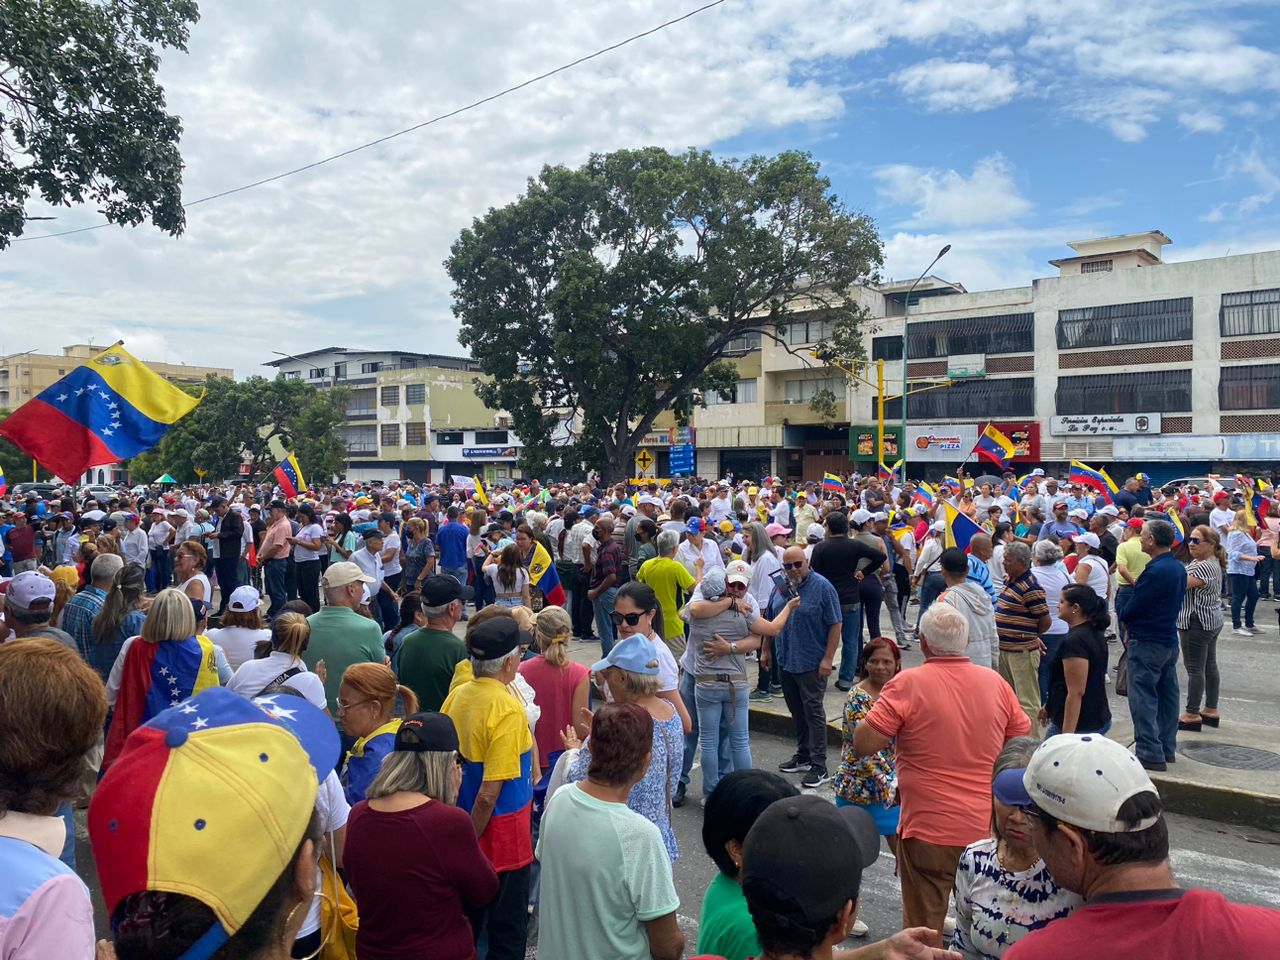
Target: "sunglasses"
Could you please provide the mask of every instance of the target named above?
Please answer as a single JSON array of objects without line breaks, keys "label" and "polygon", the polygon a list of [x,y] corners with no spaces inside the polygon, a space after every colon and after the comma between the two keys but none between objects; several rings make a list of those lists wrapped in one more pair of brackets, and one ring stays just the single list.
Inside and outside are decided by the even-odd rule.
[{"label": "sunglasses", "polygon": [[641,618],[648,613],[629,613],[625,614],[614,611],[610,613],[610,619],[615,626],[620,626],[624,623],[629,626],[635,627]]},{"label": "sunglasses", "polygon": [[1189,544],[1199,544],[1203,542],[1202,538],[1196,537],[1188,537],[1186,541]]},{"label": "sunglasses", "polygon": [[789,570],[802,568],[804,564],[804,561],[799,561],[795,562],[785,562],[782,564],[783,568]]}]

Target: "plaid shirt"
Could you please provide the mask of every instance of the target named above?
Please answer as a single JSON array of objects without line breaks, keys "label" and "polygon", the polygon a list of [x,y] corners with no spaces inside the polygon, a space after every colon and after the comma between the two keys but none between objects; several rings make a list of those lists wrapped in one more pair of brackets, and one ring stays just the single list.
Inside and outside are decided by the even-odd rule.
[{"label": "plaid shirt", "polygon": [[94,644],[93,629],[94,619],[103,606],[106,598],[105,592],[89,584],[63,607],[61,628],[72,637],[80,654],[88,662]]},{"label": "plaid shirt", "polygon": [[612,573],[615,577],[613,587],[620,586],[622,581],[621,570],[622,560],[621,549],[617,542],[611,539],[596,545],[596,552],[590,580],[590,589],[596,589]]}]

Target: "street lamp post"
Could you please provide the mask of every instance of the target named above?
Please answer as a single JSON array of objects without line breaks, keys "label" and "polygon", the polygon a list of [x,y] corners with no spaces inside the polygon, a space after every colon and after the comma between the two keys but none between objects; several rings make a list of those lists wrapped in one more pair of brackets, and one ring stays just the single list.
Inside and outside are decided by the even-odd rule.
[{"label": "street lamp post", "polygon": [[[903,461],[901,477],[905,479],[907,464],[907,427],[908,415],[907,411],[909,340],[909,305],[912,292],[940,259],[950,251],[951,245],[945,244],[931,262],[909,288],[904,300],[902,348],[901,434],[899,440],[899,459]],[[883,434],[880,439],[881,447],[879,453],[882,461],[884,456],[883,443]]]}]

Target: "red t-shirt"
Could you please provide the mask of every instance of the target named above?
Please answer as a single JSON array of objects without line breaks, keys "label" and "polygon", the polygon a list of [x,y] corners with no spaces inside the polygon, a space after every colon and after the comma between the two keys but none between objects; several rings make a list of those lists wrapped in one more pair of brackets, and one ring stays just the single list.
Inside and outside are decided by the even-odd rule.
[{"label": "red t-shirt", "polygon": [[565,750],[559,733],[575,722],[572,707],[574,689],[590,674],[586,666],[570,661],[562,669],[550,663],[542,655],[521,663],[519,673],[535,691],[535,698],[541,712],[534,731],[542,765],[547,768],[550,755]]},{"label": "red t-shirt", "polygon": [[12,558],[15,563],[35,558],[35,530],[29,523],[23,526],[15,526],[7,532],[6,539],[9,547],[12,552]]},{"label": "red t-shirt", "polygon": [[1018,940],[1004,955],[1004,960],[1057,960],[1074,957],[1087,957],[1093,960],[1140,957],[1144,960],[1210,960],[1271,960],[1280,954],[1280,911],[1230,902],[1217,891],[1172,889],[1101,896],[1088,901],[1084,907]]},{"label": "red t-shirt", "polygon": [[935,657],[890,679],[864,722],[886,737],[894,738],[901,804],[900,835],[943,846],[964,846],[990,836],[991,798],[991,771],[996,757],[1008,739],[1029,734],[1031,727],[1011,687],[996,671],[972,664],[966,657]]},{"label": "red t-shirt", "polygon": [[405,957],[429,957],[444,960],[470,960],[476,956],[471,925],[466,916],[490,904],[498,889],[497,875],[478,845],[470,815],[456,807],[433,801],[405,811],[391,813],[375,811],[364,800],[353,807],[348,820],[343,861],[361,917],[355,946],[361,960],[398,960]]}]

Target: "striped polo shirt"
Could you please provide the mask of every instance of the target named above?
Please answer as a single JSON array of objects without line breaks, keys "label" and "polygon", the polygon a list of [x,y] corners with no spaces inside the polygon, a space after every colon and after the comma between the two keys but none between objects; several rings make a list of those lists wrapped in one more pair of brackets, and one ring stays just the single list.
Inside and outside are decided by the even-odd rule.
[{"label": "striped polo shirt", "polygon": [[1017,652],[1034,649],[1038,646],[1039,636],[1038,624],[1040,617],[1049,614],[1045,592],[1040,587],[1033,574],[1028,571],[1018,577],[1008,579],[997,600],[995,611],[995,618],[1000,651]]}]

